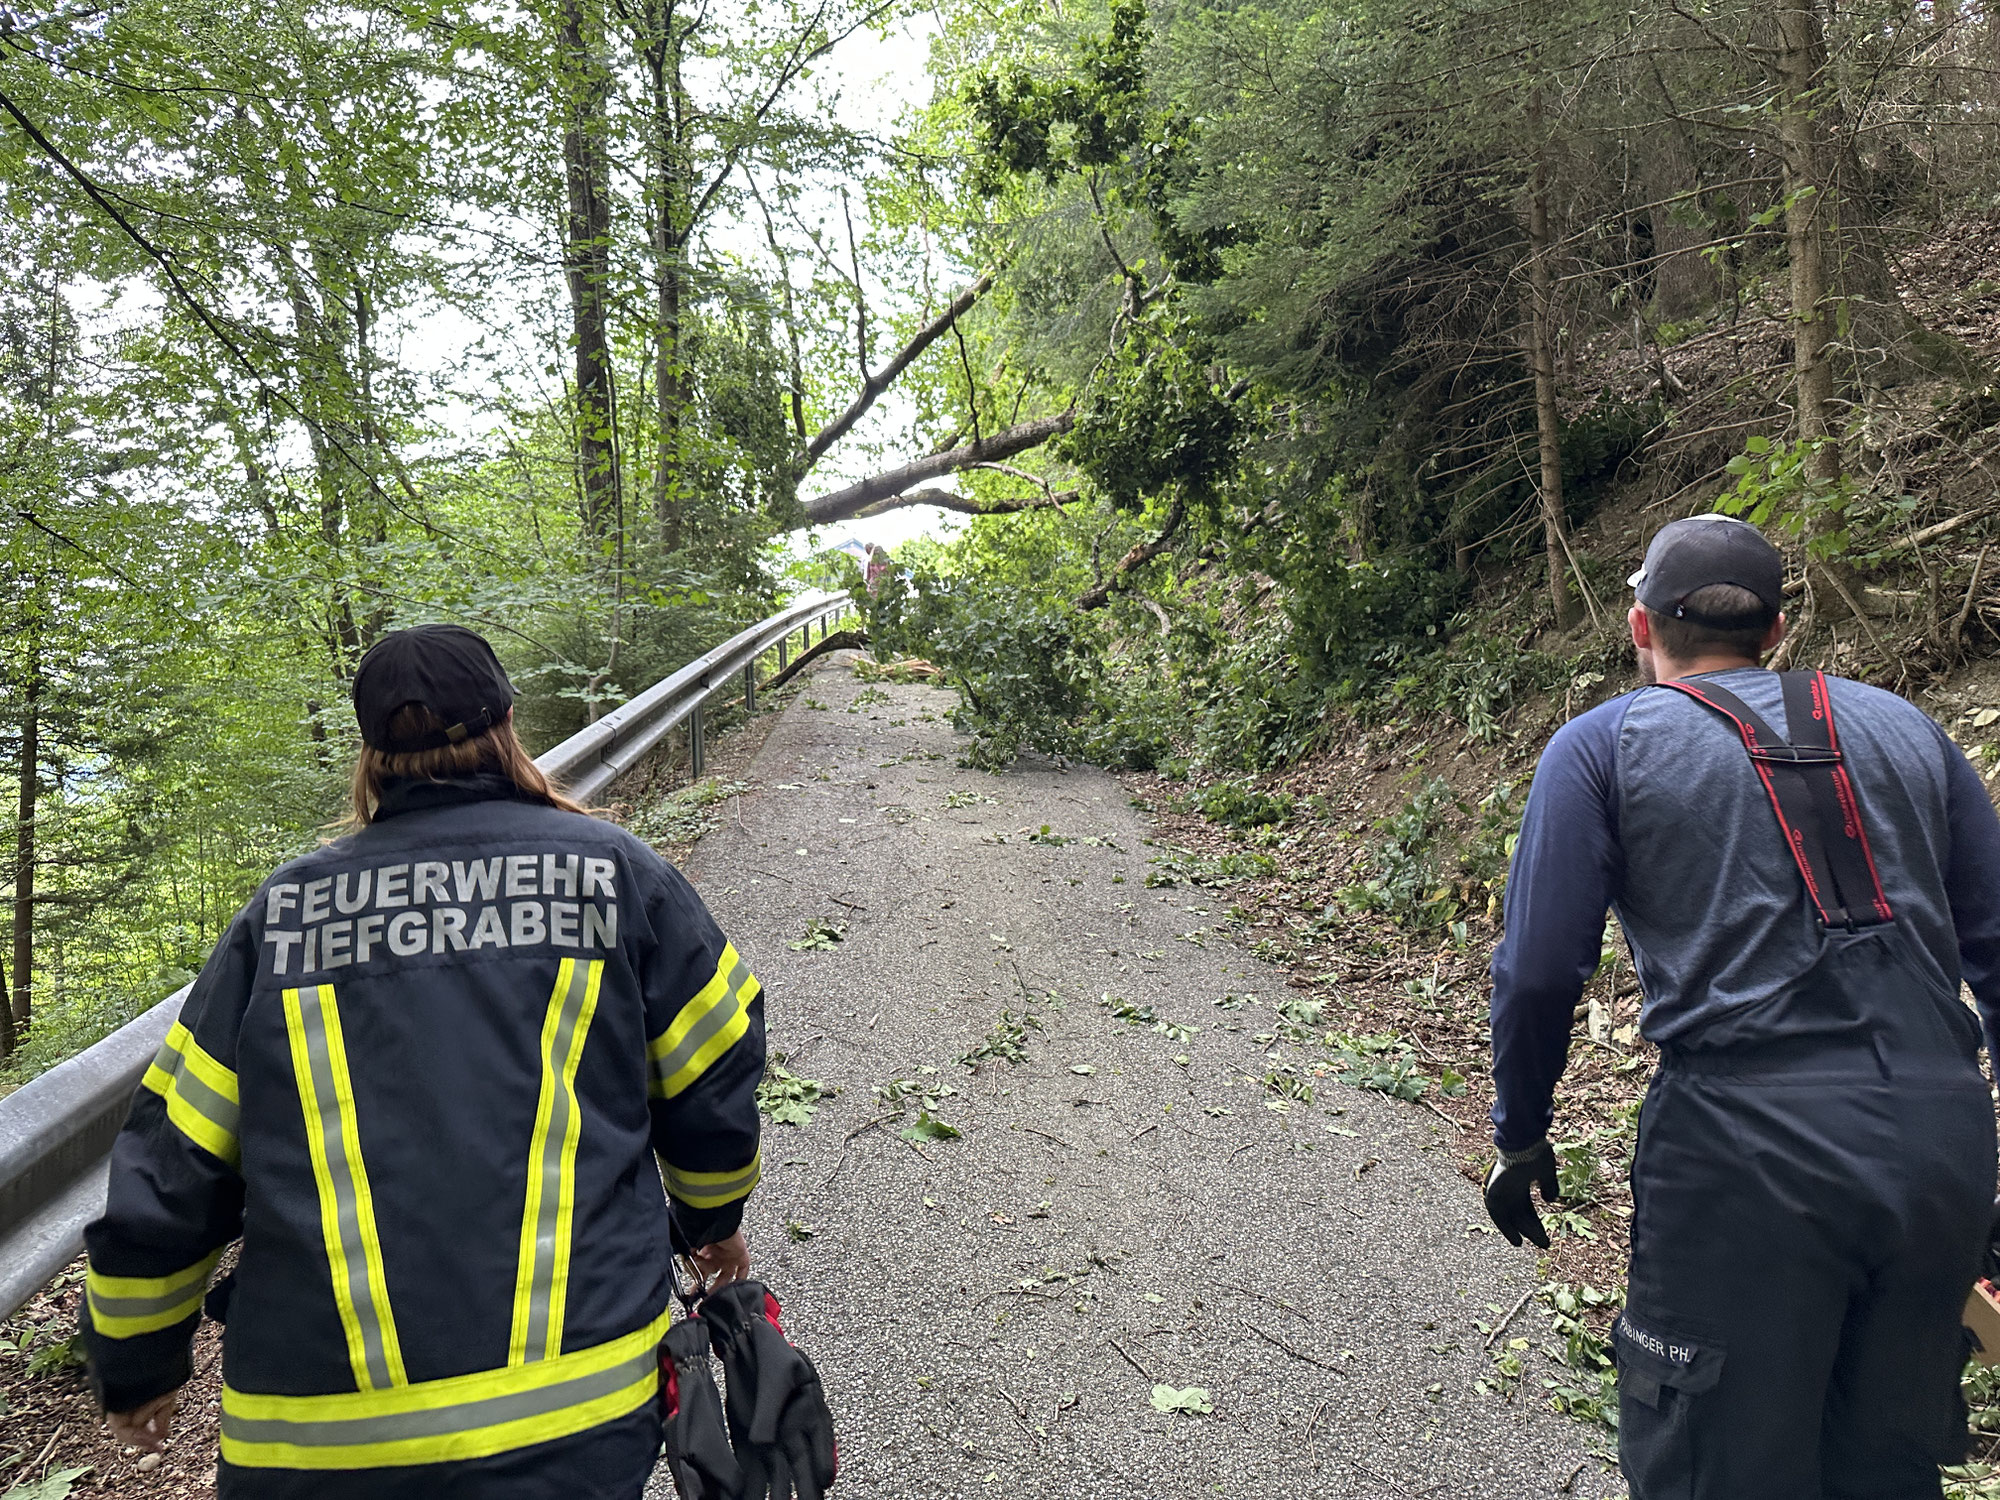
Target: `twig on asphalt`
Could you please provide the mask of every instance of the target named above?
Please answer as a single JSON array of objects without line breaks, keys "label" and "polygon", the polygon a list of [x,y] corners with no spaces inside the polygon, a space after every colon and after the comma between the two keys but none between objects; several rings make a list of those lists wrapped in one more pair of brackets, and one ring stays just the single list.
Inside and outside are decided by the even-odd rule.
[{"label": "twig on asphalt", "polygon": [[900,1109],[877,1117],[849,1132],[844,1139],[844,1144],[869,1131],[891,1120],[902,1118],[907,1111]]},{"label": "twig on asphalt", "polygon": [[1306,1433],[1309,1457],[1309,1467],[1317,1470],[1316,1447],[1314,1433],[1317,1423],[1329,1398],[1323,1397],[1316,1406],[1310,1419]]},{"label": "twig on asphalt", "polygon": [[1129,1138],[1134,1142],[1145,1135],[1158,1130],[1160,1127],[1157,1121],[1144,1127]]},{"label": "twig on asphalt", "polygon": [[1265,1303],[1281,1311],[1289,1313],[1310,1324],[1312,1320],[1308,1315],[1289,1303],[1248,1287],[1233,1283],[1219,1282],[1221,1286]]},{"label": "twig on asphalt", "polygon": [[853,910],[869,910],[865,904],[851,902],[837,896],[829,895],[828,899],[838,904]]},{"label": "twig on asphalt", "polygon": [[1157,1381],[1157,1378],[1138,1361],[1115,1339],[1107,1336],[1107,1341],[1110,1345],[1128,1364],[1149,1381]]},{"label": "twig on asphalt", "polygon": [[1012,1295],[1037,1298],[1047,1301],[1059,1300],[1056,1294],[1030,1288],[1004,1288],[987,1293],[976,1299],[972,1305],[975,1309],[993,1298]]},{"label": "twig on asphalt", "polygon": [[1346,1377],[1348,1372],[1340,1367],[1294,1347],[1285,1341],[1245,1320],[1243,1326],[1254,1335],[1294,1358],[1328,1371]]},{"label": "twig on asphalt", "polygon": [[1470,1131],[1471,1127],[1459,1121],[1428,1101],[1420,1099],[1417,1102],[1450,1125],[1462,1132]]},{"label": "twig on asphalt", "polygon": [[1019,1402],[1002,1386],[995,1382],[993,1387],[1003,1398],[1012,1409],[1019,1420],[1025,1425],[1027,1417],[1027,1409],[1025,1405]]},{"label": "twig on asphalt", "polygon": [[1381,1483],[1386,1485],[1399,1494],[1407,1496],[1410,1492],[1399,1483],[1364,1464],[1360,1460],[1351,1458],[1347,1461],[1358,1470]]},{"label": "twig on asphalt", "polygon": [[1256,1143],[1254,1140],[1236,1148],[1230,1153],[1228,1159],[1232,1160],[1243,1152],[1253,1149]]},{"label": "twig on asphalt", "polygon": [[1508,1310],[1488,1335],[1483,1348],[1491,1349],[1526,1303],[1534,1294],[1536,1288],[1531,1287]]},{"label": "twig on asphalt", "polygon": [[1073,1143],[1067,1141],[1060,1137],[1033,1127],[1016,1122],[1014,1128],[1040,1137],[1072,1150],[1077,1149]]},{"label": "twig on asphalt", "polygon": [[790,884],[796,883],[792,878],[778,873],[758,868],[752,872]]},{"label": "twig on asphalt", "polygon": [[1573,1469],[1565,1480],[1558,1488],[1558,1493],[1566,1494],[1571,1492],[1576,1481],[1587,1465],[1587,1460],[1578,1463]]}]

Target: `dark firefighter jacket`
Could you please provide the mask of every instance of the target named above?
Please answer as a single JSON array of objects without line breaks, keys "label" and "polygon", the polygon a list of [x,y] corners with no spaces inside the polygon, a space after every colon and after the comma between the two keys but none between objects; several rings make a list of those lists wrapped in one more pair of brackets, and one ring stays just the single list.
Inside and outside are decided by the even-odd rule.
[{"label": "dark firefighter jacket", "polygon": [[766,1049],[759,985],[684,879],[640,841],[606,823],[515,799],[507,782],[482,776],[462,782],[393,784],[378,822],[276,871],[236,920],[204,969],[141,1088],[113,1152],[107,1212],[89,1228],[85,1342],[106,1406],[126,1411],[184,1382],[204,1291],[224,1246],[243,1239],[226,1312],[221,1440],[223,1462],[243,1469],[352,1470],[479,1459],[599,1427],[654,1401],[669,1298],[669,1214],[691,1246],[728,1236],[761,1172],[756,1088]]}]

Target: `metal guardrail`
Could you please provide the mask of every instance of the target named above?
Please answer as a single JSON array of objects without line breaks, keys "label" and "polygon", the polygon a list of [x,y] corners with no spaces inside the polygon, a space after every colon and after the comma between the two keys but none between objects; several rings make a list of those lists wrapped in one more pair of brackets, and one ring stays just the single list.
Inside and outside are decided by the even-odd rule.
[{"label": "metal guardrail", "polygon": [[[84,1226],[104,1211],[109,1152],[142,1078],[189,994],[186,986],[114,1033],[0,1099],[0,1317],[9,1316],[82,1251]],[[774,649],[783,668],[793,635],[808,649],[815,624],[823,641],[838,618],[853,607],[847,595],[815,593],[740,633],[536,759],[539,767],[581,801],[589,801],[643,760],[674,728],[687,724],[691,774],[702,774],[706,736],[704,704],[741,675],[746,708],[755,708],[757,662]]]}]

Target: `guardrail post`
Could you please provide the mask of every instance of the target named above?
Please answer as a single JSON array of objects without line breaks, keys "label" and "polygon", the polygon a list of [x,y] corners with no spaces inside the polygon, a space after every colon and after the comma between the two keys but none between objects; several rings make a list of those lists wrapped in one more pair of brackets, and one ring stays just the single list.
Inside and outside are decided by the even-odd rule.
[{"label": "guardrail post", "polygon": [[756,711],[756,665],[754,660],[743,668],[745,707],[746,716]]},{"label": "guardrail post", "polygon": [[777,642],[778,666],[781,673],[785,669],[788,660],[789,632],[784,636]]},{"label": "guardrail post", "polygon": [[703,704],[697,702],[688,719],[690,781],[698,781],[703,776],[705,768],[705,733]]}]

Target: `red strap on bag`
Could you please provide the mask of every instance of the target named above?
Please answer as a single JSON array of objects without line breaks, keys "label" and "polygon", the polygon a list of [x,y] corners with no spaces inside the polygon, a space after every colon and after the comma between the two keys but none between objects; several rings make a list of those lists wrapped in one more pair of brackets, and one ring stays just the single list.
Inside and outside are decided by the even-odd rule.
[{"label": "red strap on bag", "polygon": [[1893,914],[1880,882],[1859,804],[1839,746],[1831,701],[1823,672],[1779,673],[1791,742],[1784,740],[1732,693],[1712,683],[1675,680],[1659,684],[1693,699],[1733,723],[1767,792],[1782,833],[1823,927],[1854,929],[1893,921]]}]

